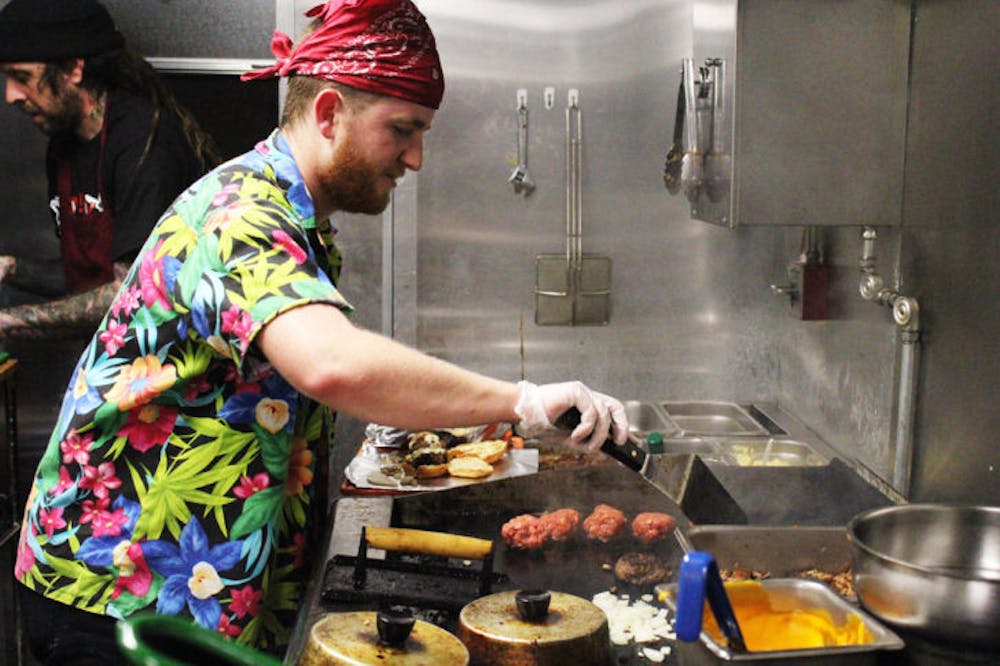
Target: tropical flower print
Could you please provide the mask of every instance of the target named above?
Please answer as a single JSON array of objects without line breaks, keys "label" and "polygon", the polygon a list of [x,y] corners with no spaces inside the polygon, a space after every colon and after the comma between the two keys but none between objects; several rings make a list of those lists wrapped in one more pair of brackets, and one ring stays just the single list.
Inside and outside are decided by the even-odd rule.
[{"label": "tropical flower print", "polygon": [[108,512],[109,502],[105,499],[96,502],[83,502],[87,509],[81,522],[104,523],[104,528],[93,530],[93,536],[83,542],[76,556],[88,564],[115,572],[115,582],[109,598],[116,599],[126,590],[138,598],[147,594],[153,581],[152,574],[145,560],[140,543],[132,542],[132,534],[141,509],[140,504],[119,496],[114,502],[113,511]]},{"label": "tropical flower print", "polygon": [[216,629],[221,615],[221,605],[214,595],[225,589],[218,572],[227,570],[239,563],[242,541],[231,541],[215,546],[210,545],[200,522],[193,516],[181,532],[179,544],[174,544],[168,541],[148,541],[143,546],[143,552],[152,569],[166,578],[158,598],[157,611],[165,614],[176,615],[187,606],[198,624],[209,629]]},{"label": "tropical flower print", "polygon": [[118,572],[110,599],[117,599],[125,590],[136,597],[142,597],[147,594],[153,581],[152,573],[144,557],[141,543],[134,543],[127,540],[122,540],[114,547],[112,561]]},{"label": "tropical flower print", "polygon": [[83,467],[83,476],[78,483],[79,488],[91,491],[97,498],[108,498],[110,490],[116,489],[122,485],[122,481],[116,476],[115,467],[112,462],[105,462],[95,466],[87,465]]},{"label": "tropical flower print", "polygon": [[255,590],[251,585],[247,585],[242,588],[232,590],[232,601],[229,607],[233,612],[237,618],[242,618],[248,615],[253,618],[258,615],[260,610],[263,594],[263,590]]},{"label": "tropical flower print", "polygon": [[113,319],[128,318],[140,307],[140,300],[141,290],[136,286],[132,286],[123,289],[115,299],[111,309],[111,315]]},{"label": "tropical flower print", "polygon": [[89,523],[100,517],[100,514],[106,511],[110,505],[110,499],[106,497],[95,500],[88,499],[82,502],[82,508],[79,520],[81,524]]},{"label": "tropical flower print", "polygon": [[232,638],[238,636],[242,633],[242,629],[237,625],[231,623],[229,616],[222,614],[220,617],[217,632],[226,637]]},{"label": "tropical flower print", "polygon": [[134,408],[130,411],[126,422],[119,432],[128,438],[129,445],[141,452],[145,452],[155,446],[159,446],[165,443],[173,430],[178,414],[178,408],[154,403],[149,403]]},{"label": "tropical flower print", "polygon": [[258,401],[255,410],[255,419],[258,424],[272,434],[280,432],[288,423],[290,418],[289,407],[288,403],[282,400],[275,400],[266,398]]},{"label": "tropical flower print", "polygon": [[108,402],[118,403],[120,411],[128,411],[139,405],[145,404],[161,392],[173,386],[177,378],[175,366],[169,365],[163,365],[156,355],[147,355],[137,359],[129,366],[122,370],[111,389],[104,396]]},{"label": "tropical flower print", "polygon": [[239,192],[239,185],[236,183],[230,183],[221,188],[217,194],[212,198],[212,205],[217,208],[222,207],[226,205],[236,198]]},{"label": "tropical flower print", "polygon": [[285,231],[278,229],[272,232],[272,236],[274,240],[272,247],[289,254],[296,264],[301,264],[305,262],[307,258],[305,251],[297,244],[292,239]]},{"label": "tropical flower print", "polygon": [[[19,579],[24,578],[31,570],[35,564],[35,558],[34,553],[27,540],[27,532],[22,532],[18,544],[14,575]],[[33,537],[35,533],[35,528],[31,524],[30,529]]]},{"label": "tropical flower print", "polygon": [[60,448],[62,452],[62,462],[67,463],[74,462],[81,465],[86,465],[89,461],[89,448],[93,441],[93,436],[88,434],[82,436],[75,430],[71,429],[64,440],[60,444]]},{"label": "tropical flower print", "polygon": [[[351,311],[334,284],[340,263],[327,220],[316,221],[310,197],[285,141],[277,132],[256,149],[212,171],[178,197],[157,224],[100,327],[81,354],[37,473],[16,553],[15,575],[23,584],[61,603],[117,618],[151,610],[193,618],[199,625],[251,646],[272,649],[287,642],[314,553],[307,547],[306,530],[328,504],[313,501],[315,450],[331,446],[319,425],[333,420],[325,408],[297,393],[252,345],[262,326],[280,313],[306,304],[321,303]],[[316,254],[317,236],[324,238],[328,254]]]},{"label": "tropical flower print", "polygon": [[222,332],[234,335],[240,340],[240,349],[246,349],[250,338],[255,329],[255,326],[249,313],[245,311],[241,311],[238,307],[233,306],[222,314]]},{"label": "tropical flower print", "polygon": [[171,309],[171,304],[168,296],[169,286],[176,272],[179,268],[175,258],[161,254],[162,241],[156,245],[154,251],[144,254],[139,267],[139,286],[142,299],[146,306],[151,308],[155,305],[159,305],[165,309]]},{"label": "tropical flower print", "polygon": [[105,349],[109,356],[113,356],[124,344],[124,337],[128,329],[127,325],[119,322],[114,319],[111,319],[106,330],[99,334],[98,339],[104,343]]},{"label": "tropical flower print", "polygon": [[63,508],[58,508],[46,509],[44,508],[39,511],[39,522],[42,526],[44,531],[48,537],[52,537],[56,529],[66,527],[67,523],[63,518]]},{"label": "tropical flower print", "polygon": [[57,496],[74,486],[75,482],[73,478],[71,477],[68,469],[64,466],[60,466],[58,474],[58,482],[49,490],[49,494],[53,496]]},{"label": "tropical flower print", "polygon": [[240,481],[238,486],[234,487],[233,494],[242,499],[246,499],[254,494],[267,488],[270,484],[270,478],[268,472],[263,472],[256,475],[252,478],[246,475],[241,476]]},{"label": "tropical flower print", "polygon": [[307,544],[305,534],[301,532],[294,534],[292,542],[292,552],[294,556],[293,564],[296,568],[302,566],[305,560]]},{"label": "tropical flower print", "polygon": [[312,465],[314,457],[312,452],[308,447],[308,442],[302,437],[294,437],[289,464],[289,468],[285,486],[286,495],[295,496],[302,492],[304,488],[312,483],[313,477]]}]

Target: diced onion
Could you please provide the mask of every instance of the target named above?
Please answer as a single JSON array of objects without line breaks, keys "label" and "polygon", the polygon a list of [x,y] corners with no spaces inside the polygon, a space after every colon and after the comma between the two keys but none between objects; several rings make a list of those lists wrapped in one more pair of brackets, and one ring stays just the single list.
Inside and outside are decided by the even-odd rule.
[{"label": "diced onion", "polygon": [[[600,592],[592,598],[593,603],[604,611],[608,619],[610,637],[613,644],[623,646],[633,642],[639,644],[655,644],[664,639],[671,640],[675,638],[672,625],[668,618],[668,612],[666,608],[656,606],[641,598],[633,602],[628,595],[616,595],[609,592]],[[659,648],[648,648],[658,654],[662,662],[664,654]],[[643,655],[648,657],[643,650]]]}]

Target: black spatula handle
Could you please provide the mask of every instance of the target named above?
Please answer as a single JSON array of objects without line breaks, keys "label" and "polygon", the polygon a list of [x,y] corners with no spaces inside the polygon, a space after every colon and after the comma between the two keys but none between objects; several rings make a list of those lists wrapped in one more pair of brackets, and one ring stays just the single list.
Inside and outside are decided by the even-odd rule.
[{"label": "black spatula handle", "polygon": [[[616,444],[613,439],[609,438],[602,443],[600,450],[633,470],[638,471],[642,470],[646,460],[647,452],[638,446],[630,439],[623,445]],[[579,425],[582,415],[576,407],[572,407],[556,419],[554,425],[562,429],[571,431]]]}]

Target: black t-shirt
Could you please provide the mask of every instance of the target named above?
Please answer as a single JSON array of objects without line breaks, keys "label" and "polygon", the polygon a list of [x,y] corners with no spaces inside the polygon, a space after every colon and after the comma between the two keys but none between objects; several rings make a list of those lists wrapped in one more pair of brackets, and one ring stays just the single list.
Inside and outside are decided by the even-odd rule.
[{"label": "black t-shirt", "polygon": [[[101,168],[101,182],[104,192],[104,202],[114,214],[114,230],[111,254],[113,261],[132,262],[156,222],[177,196],[204,172],[175,118],[168,114],[162,113],[153,143],[139,166],[148,139],[153,109],[151,100],[121,90],[111,94],[107,120],[107,138]],[[54,156],[67,149],[75,150],[72,174],[72,192],[96,196],[98,192],[98,161],[100,153],[100,135],[87,142],[81,142],[72,134],[62,134],[51,137],[47,153],[47,168],[50,203],[57,197],[57,168]]]}]

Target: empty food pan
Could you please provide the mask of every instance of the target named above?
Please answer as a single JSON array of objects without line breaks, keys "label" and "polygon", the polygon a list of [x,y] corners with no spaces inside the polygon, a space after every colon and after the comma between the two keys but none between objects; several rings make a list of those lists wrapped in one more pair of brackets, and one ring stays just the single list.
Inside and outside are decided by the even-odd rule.
[{"label": "empty food pan", "polygon": [[745,409],[735,403],[712,401],[685,401],[683,402],[664,402],[660,404],[666,415],[680,430],[686,436],[741,436],[750,435],[760,436],[769,434]]},{"label": "empty food pan", "polygon": [[632,400],[624,403],[632,434],[643,439],[651,433],[657,432],[666,437],[670,436],[678,432],[678,428],[667,419],[666,415],[661,412],[654,403]]}]

